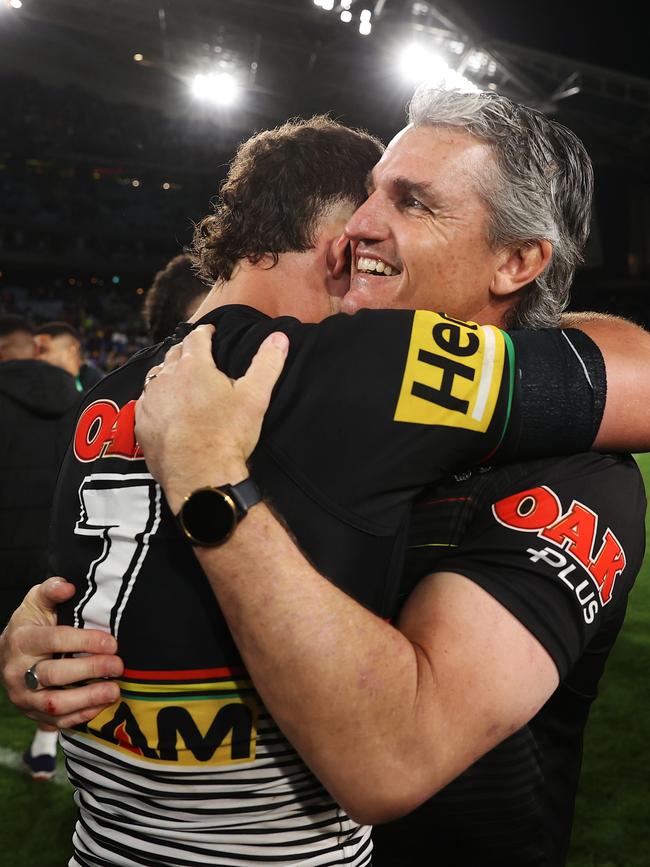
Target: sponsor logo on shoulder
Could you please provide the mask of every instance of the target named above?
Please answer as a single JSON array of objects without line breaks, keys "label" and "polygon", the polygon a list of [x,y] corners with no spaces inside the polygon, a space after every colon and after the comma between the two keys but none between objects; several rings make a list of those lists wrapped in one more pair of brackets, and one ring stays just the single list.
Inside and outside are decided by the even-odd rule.
[{"label": "sponsor logo on shoulder", "polygon": [[423,424],[434,424],[485,432],[493,416],[504,372],[505,342],[502,332],[497,328],[464,322],[429,311],[415,311],[411,337],[400,393],[394,417],[395,421]]},{"label": "sponsor logo on shoulder", "polygon": [[617,578],[626,567],[626,557],[621,544],[609,527],[600,531],[598,515],[579,501],[573,500],[568,510],[563,511],[559,496],[548,486],[539,486],[517,493],[494,504],[491,509],[497,521],[504,526],[522,532],[534,533],[543,542],[551,542],[549,546],[526,549],[532,563],[543,562],[552,568],[567,587],[574,592],[582,608],[584,620],[588,624],[592,623],[600,608],[610,602]]},{"label": "sponsor logo on shoulder", "polygon": [[135,438],[135,400],[131,400],[120,409],[113,400],[103,399],[92,402],[82,413],[77,423],[73,441],[74,454],[80,462],[90,462],[102,457],[113,457],[134,460],[143,459],[143,454]]}]

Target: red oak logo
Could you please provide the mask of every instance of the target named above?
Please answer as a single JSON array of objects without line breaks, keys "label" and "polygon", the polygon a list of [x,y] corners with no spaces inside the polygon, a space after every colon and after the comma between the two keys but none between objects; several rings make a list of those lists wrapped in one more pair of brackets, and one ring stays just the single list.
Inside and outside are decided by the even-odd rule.
[{"label": "red oak logo", "polygon": [[79,461],[89,462],[101,457],[117,457],[132,460],[143,459],[143,454],[135,439],[134,427],[135,423],[135,400],[129,401],[121,410],[112,400],[98,400],[89,405],[83,412],[77,424],[73,441],[74,453]]},{"label": "red oak logo", "polygon": [[547,486],[540,486],[523,491],[499,501],[492,508],[494,516],[502,525],[520,531],[535,533],[540,538],[557,544],[585,568],[595,581],[603,605],[610,601],[616,579],[625,568],[626,562],[625,554],[619,541],[608,527],[600,537],[600,545],[596,554],[598,515],[575,499],[567,511],[563,513],[559,497]]}]

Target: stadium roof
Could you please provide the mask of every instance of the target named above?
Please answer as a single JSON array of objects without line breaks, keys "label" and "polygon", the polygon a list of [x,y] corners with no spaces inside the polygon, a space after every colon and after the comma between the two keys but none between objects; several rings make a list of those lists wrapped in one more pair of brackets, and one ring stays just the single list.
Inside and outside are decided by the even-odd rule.
[{"label": "stadium roof", "polygon": [[[232,73],[242,86],[242,103],[216,112],[215,119],[237,139],[254,129],[275,124],[293,115],[327,111],[347,122],[362,125],[388,139],[403,123],[405,104],[414,84],[401,78],[397,66],[399,53],[414,42],[433,51],[481,87],[492,87],[512,97],[557,115],[585,137],[597,159],[613,149],[630,157],[647,158],[650,135],[650,81],[645,70],[647,23],[638,19],[645,4],[617,3],[617,17],[580,11],[582,5],[546,0],[538,13],[522,15],[522,3],[507,0],[363,0],[299,0],[31,0],[24,0],[18,10],[4,0],[0,9],[0,71],[31,75],[56,86],[75,85],[115,102],[129,102],[158,109],[190,122],[193,111],[209,110],[192,104],[189,87],[196,74]],[[358,30],[363,8],[370,13],[371,33],[364,37]]]}]

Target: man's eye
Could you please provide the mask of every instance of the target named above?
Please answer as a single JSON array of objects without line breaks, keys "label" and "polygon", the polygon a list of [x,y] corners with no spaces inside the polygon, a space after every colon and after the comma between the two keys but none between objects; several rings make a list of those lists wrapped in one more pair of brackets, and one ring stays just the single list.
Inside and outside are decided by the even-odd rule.
[{"label": "man's eye", "polygon": [[405,206],[412,209],[428,211],[429,210],[421,201],[414,197],[407,197],[404,202]]}]

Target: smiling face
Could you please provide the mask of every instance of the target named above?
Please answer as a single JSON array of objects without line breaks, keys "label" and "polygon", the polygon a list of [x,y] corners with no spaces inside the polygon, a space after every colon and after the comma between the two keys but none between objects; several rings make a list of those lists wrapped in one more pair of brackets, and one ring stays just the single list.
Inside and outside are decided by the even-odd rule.
[{"label": "smiling face", "polygon": [[489,146],[463,131],[447,127],[422,126],[405,128],[390,144],[371,175],[368,198],[347,224],[346,233],[352,242],[353,260],[350,291],[343,300],[342,311],[352,313],[361,308],[427,308],[460,318],[499,324],[512,301],[492,292],[509,253],[492,250],[488,243],[488,209],[479,194],[477,181],[492,159]]}]

